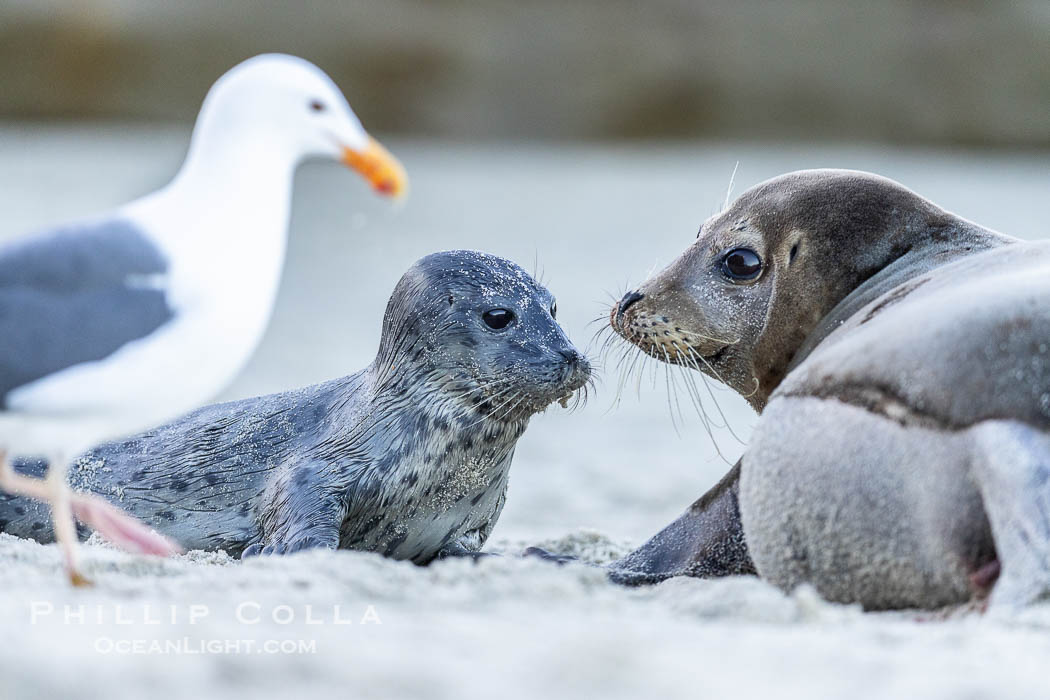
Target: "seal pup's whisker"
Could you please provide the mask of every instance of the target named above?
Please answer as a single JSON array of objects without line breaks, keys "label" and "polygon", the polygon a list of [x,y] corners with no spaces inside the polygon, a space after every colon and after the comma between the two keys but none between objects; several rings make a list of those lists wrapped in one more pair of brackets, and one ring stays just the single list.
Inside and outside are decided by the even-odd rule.
[{"label": "seal pup's whisker", "polygon": [[491,399],[491,403],[494,404],[486,413],[485,419],[492,419],[497,416],[502,408],[515,399],[519,398],[519,394],[514,386],[509,386]]},{"label": "seal pup's whisker", "polygon": [[492,392],[502,386],[511,385],[513,380],[507,380],[497,381],[490,385],[478,386],[459,395],[461,399],[475,399],[479,396],[484,396],[486,400],[477,401],[475,407],[464,407],[464,411],[469,412],[477,410],[477,406],[483,405],[485,402],[491,403],[495,398]]},{"label": "seal pup's whisker", "polygon": [[475,411],[482,416],[476,421],[467,426],[469,428],[474,427],[479,424],[486,421],[494,421],[503,420],[499,416],[499,411],[520,395],[516,383],[506,383],[504,388],[494,394],[490,395],[484,403],[491,407],[483,411]]},{"label": "seal pup's whisker", "polygon": [[527,398],[526,396],[520,394],[515,397],[514,402],[504,409],[497,419],[501,421],[504,421],[512,415],[516,411]]},{"label": "seal pup's whisker", "polygon": [[588,380],[574,395],[573,404],[569,409],[570,412],[573,412],[584,407],[589,403],[592,392],[597,392],[593,375]]}]

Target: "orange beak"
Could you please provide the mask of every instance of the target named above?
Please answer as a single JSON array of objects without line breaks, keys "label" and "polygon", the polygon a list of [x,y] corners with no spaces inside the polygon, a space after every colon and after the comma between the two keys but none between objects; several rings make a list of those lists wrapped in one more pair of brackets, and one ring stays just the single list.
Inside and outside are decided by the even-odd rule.
[{"label": "orange beak", "polygon": [[400,162],[375,140],[370,138],[367,148],[360,151],[342,147],[342,162],[362,175],[371,185],[376,192],[399,199],[406,195],[408,190],[408,180],[404,169]]}]

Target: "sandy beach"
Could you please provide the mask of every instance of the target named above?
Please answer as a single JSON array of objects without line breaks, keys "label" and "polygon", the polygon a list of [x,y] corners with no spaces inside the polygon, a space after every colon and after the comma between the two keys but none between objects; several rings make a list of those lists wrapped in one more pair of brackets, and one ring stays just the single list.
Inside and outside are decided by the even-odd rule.
[{"label": "sandy beach", "polygon": [[[721,476],[744,449],[756,417],[739,397],[720,387],[702,388],[706,411],[723,410],[729,425],[708,435],[681,387],[685,377],[646,365],[618,392],[617,355],[607,357],[595,399],[573,414],[556,406],[535,419],[518,446],[506,509],[486,550],[505,554],[480,561],[445,561],[425,569],[359,552],[313,553],[240,562],[219,553],[193,552],[169,561],[132,557],[95,542],[86,548],[87,569],[97,584],[88,590],[67,587],[56,548],[0,535],[0,615],[9,645],[0,658],[3,698],[282,697],[318,691],[365,698],[562,697],[831,697],[1020,698],[1046,695],[1050,649],[1050,604],[1021,611],[868,614],[822,601],[808,588],[786,595],[755,579],[675,580],[647,589],[622,589],[607,582],[600,568],[578,564],[561,567],[515,555],[535,544],[601,564],[621,556],[668,522]],[[374,199],[356,178],[334,165],[309,164],[298,175],[287,268],[273,322],[255,358],[222,399],[272,392],[347,374],[368,364],[375,352],[385,300],[403,271],[419,257],[439,249],[476,248],[508,257],[537,272],[558,299],[559,317],[571,338],[585,348],[614,296],[672,259],[692,240],[701,222],[722,207],[736,165],[736,194],[767,177],[806,166],[868,169],[895,179],[963,217],[1012,235],[1040,239],[1050,234],[1050,155],[841,146],[672,143],[649,146],[472,145],[392,140],[412,179],[412,197],[400,208]],[[93,127],[49,128],[0,125],[0,239],[104,209],[162,185],[181,161],[188,136],[186,129]]]}]

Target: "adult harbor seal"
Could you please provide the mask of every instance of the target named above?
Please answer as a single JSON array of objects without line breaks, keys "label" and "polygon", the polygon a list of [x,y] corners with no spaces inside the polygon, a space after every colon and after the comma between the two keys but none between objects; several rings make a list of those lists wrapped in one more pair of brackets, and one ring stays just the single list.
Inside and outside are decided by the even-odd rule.
[{"label": "adult harbor seal", "polygon": [[857,171],[816,170],[787,174],[753,187],[724,212],[705,222],[695,243],[666,269],[620,301],[611,312],[614,331],[658,359],[694,367],[736,389],[761,415],[746,453],[725,479],[674,523],[613,567],[614,577],[630,584],[681,574],[711,576],[752,571],[785,590],[809,582],[828,600],[862,603],[868,609],[945,606],[993,594],[993,601],[1023,603],[1050,591],[1050,242],[1022,242],[956,217],[890,180]]},{"label": "adult harbor seal", "polygon": [[[423,564],[437,557],[478,552],[502,510],[514,447],[533,415],[586,384],[591,368],[556,322],[553,296],[515,263],[471,250],[432,254],[417,262],[398,282],[385,312],[380,348],[372,365],[356,374],[298,390],[205,407],[173,423],[125,441],[102,446],[79,460],[71,475],[73,487],[98,493],[191,549],[225,549],[232,554],[285,553],[313,547],[367,550]],[[42,506],[18,497],[0,496],[0,531],[46,542],[52,537]],[[43,463],[22,466],[43,472]]]}]

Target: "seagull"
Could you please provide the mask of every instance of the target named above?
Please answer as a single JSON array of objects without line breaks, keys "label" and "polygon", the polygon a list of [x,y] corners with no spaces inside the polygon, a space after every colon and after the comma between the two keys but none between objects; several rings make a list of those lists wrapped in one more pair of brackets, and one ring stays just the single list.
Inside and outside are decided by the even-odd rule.
[{"label": "seagull", "polygon": [[[74,517],[130,551],[164,555],[178,551],[177,546],[103,500],[71,491],[66,478],[70,460],[99,443],[117,439],[169,421],[207,401],[226,386],[245,365],[269,322],[284,261],[294,170],[310,157],[340,161],[362,175],[376,192],[398,198],[407,192],[407,178],[399,162],[368,134],[335,83],[315,65],[294,56],[270,54],[253,57],[229,70],[209,89],[196,121],[185,161],[169,185],[102,215],[35,234],[0,247],[0,489],[50,503],[55,535],[73,584],[87,583],[80,570]],[[16,456],[47,459],[48,473],[39,479],[15,470],[11,459]]]}]

